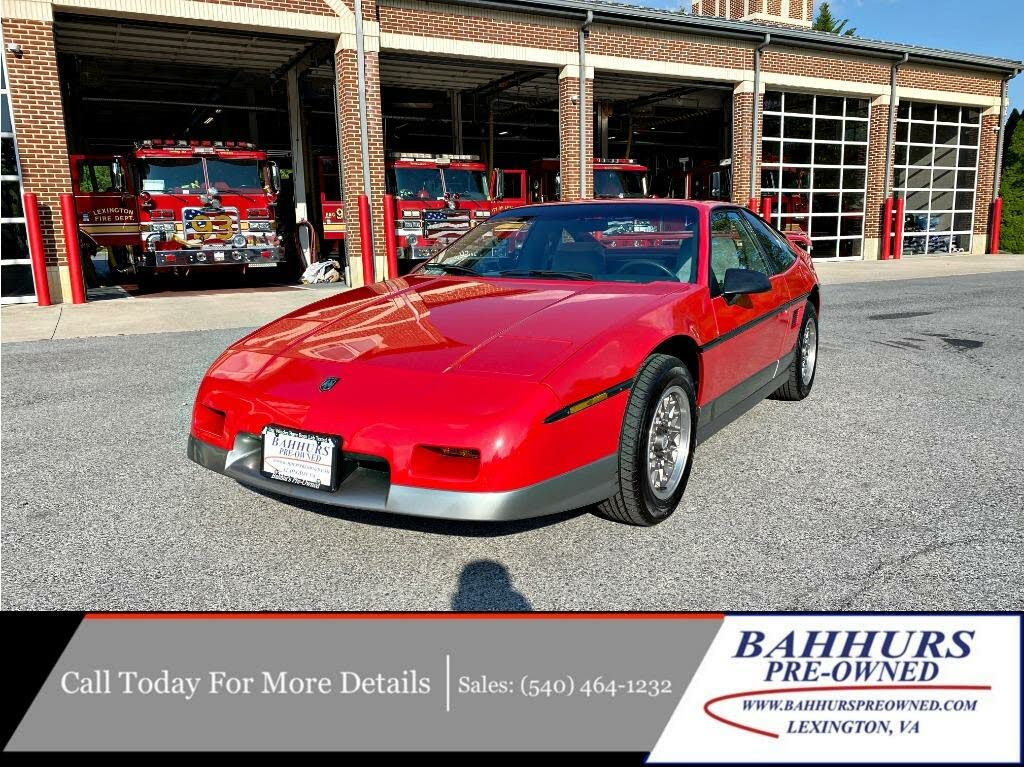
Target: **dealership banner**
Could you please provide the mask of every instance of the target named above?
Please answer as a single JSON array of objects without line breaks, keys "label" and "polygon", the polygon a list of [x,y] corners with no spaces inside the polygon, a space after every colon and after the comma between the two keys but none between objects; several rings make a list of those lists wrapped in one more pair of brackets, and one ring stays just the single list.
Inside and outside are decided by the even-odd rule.
[{"label": "dealership banner", "polygon": [[[1021,617],[1003,614],[799,614],[575,613],[471,614],[414,613],[268,614],[90,614],[69,629],[67,638],[50,637],[39,646],[55,645],[52,655],[27,653],[39,680],[12,724],[8,751],[282,750],[395,751],[617,751],[646,753],[650,763],[936,762],[957,763],[1018,763],[1021,758]],[[18,677],[31,685],[32,667]]]}]

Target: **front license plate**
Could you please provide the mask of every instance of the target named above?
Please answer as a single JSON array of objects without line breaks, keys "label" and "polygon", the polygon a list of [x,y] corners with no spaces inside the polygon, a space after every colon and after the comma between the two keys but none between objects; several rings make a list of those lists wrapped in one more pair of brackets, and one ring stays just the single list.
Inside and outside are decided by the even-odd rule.
[{"label": "front license plate", "polygon": [[334,490],[336,486],[337,467],[340,442],[339,437],[312,434],[268,425],[263,431],[263,445],[261,471],[263,475],[275,480],[296,484],[315,489]]}]

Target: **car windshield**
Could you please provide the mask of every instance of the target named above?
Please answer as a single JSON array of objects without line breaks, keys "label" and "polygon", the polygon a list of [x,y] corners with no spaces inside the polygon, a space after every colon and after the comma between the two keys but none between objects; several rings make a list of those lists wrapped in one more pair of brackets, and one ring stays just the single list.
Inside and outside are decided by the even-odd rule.
[{"label": "car windshield", "polygon": [[260,171],[259,164],[256,160],[235,160],[207,158],[207,169],[210,185],[219,191],[237,190],[254,191],[260,191],[263,187]]},{"label": "car windshield", "polygon": [[523,208],[502,214],[474,228],[421,267],[426,274],[480,275],[488,277],[530,277],[559,280],[592,279],[606,281],[643,283],[659,281],[695,283],[700,226],[697,208],[682,203],[591,203]]},{"label": "car windshield", "polygon": [[450,194],[456,194],[462,199],[467,200],[482,201],[487,199],[488,195],[487,183],[485,175],[482,171],[446,168],[443,171],[445,189]]},{"label": "car windshield", "polygon": [[194,193],[204,187],[205,181],[201,158],[148,158],[142,162],[141,172],[143,191],[159,193]]},{"label": "car windshield", "polygon": [[401,167],[389,170],[388,177],[390,192],[402,200],[438,200],[443,198],[444,189],[442,182],[440,168],[411,168]]},{"label": "car windshield", "polygon": [[599,198],[640,198],[645,196],[644,179],[644,174],[638,171],[602,170],[595,170],[594,177],[594,184],[595,196]]}]

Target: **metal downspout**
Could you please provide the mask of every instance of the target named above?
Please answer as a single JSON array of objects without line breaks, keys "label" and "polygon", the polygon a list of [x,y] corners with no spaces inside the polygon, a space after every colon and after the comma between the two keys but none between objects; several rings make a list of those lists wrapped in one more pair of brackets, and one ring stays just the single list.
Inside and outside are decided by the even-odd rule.
[{"label": "metal downspout", "polygon": [[895,126],[897,111],[897,81],[899,68],[909,60],[909,54],[904,53],[902,59],[893,63],[891,69],[890,97],[886,149],[886,157],[884,173],[882,200],[886,200],[890,196],[892,171],[894,155]]},{"label": "metal downspout", "polygon": [[766,33],[763,42],[756,47],[754,53],[754,74],[752,120],[750,172],[749,199],[755,199],[759,185],[756,176],[758,169],[756,160],[759,147],[758,145],[761,75],[761,52],[771,44],[771,33]]},{"label": "metal downspout", "polygon": [[587,124],[586,93],[586,37],[593,20],[593,11],[588,10],[585,18],[578,31],[579,75],[579,161],[580,200],[586,198],[588,160],[586,146]]},{"label": "metal downspout", "polygon": [[[360,143],[363,183],[363,193],[366,197],[372,212],[372,206],[366,101],[365,64],[364,31],[362,11],[362,0],[355,0],[355,24],[356,42],[358,111],[360,127]],[[372,243],[372,214],[368,232],[360,232],[360,237],[369,237]],[[364,283],[369,284],[376,281],[375,274],[364,275]]]}]

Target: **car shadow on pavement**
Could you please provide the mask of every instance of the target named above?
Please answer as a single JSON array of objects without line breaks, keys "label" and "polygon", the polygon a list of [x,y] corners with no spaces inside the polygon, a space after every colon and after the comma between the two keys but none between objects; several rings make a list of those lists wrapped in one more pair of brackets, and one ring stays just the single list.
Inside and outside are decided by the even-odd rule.
[{"label": "car shadow on pavement", "polygon": [[498,522],[447,520],[371,511],[328,505],[280,495],[257,488],[249,488],[267,498],[307,511],[352,522],[404,530],[451,536],[474,537],[499,537],[521,533],[566,521],[589,512],[589,507],[521,520]]},{"label": "car shadow on pavement", "polygon": [[528,599],[513,587],[507,567],[493,560],[476,560],[466,565],[460,574],[458,588],[451,601],[452,610],[460,612],[482,612],[486,611],[517,612],[533,611],[532,606]]}]

